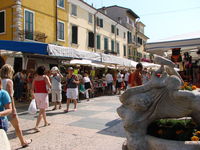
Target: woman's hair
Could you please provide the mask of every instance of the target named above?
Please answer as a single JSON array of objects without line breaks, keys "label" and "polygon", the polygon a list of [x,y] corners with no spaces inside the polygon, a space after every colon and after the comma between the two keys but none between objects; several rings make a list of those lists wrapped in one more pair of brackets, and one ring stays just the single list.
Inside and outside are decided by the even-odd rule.
[{"label": "woman's hair", "polygon": [[3,65],[0,71],[0,76],[2,79],[6,79],[7,78],[12,79],[13,77],[14,71],[12,66],[8,64],[4,64],[6,65]]},{"label": "woman's hair", "polygon": [[38,70],[36,71],[38,75],[44,75],[45,73],[45,67],[44,66],[40,66],[36,69]]}]

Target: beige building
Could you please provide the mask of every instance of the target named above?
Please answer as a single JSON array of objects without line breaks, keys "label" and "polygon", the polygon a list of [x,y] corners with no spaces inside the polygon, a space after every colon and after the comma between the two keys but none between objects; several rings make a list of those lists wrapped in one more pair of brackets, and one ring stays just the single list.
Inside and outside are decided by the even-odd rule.
[{"label": "beige building", "polygon": [[114,20],[119,22],[128,29],[127,34],[127,40],[128,54],[128,58],[136,61],[140,61],[143,58],[148,58],[149,56],[149,54],[145,53],[144,50],[144,45],[148,39],[149,38],[145,35],[144,30],[145,25],[141,22],[137,20],[140,20],[138,15],[131,10],[132,9],[122,7],[115,5],[114,6],[104,7],[98,10],[100,11],[108,16]]},{"label": "beige building", "polygon": [[83,1],[79,0],[68,0],[69,4],[69,20],[68,31],[69,43],[68,45],[74,48],[76,48],[80,50],[85,50],[104,53],[109,54],[117,55],[121,57],[128,57],[127,42],[127,33],[129,29],[121,24],[121,23],[114,20],[110,18],[110,17],[94,8]]}]

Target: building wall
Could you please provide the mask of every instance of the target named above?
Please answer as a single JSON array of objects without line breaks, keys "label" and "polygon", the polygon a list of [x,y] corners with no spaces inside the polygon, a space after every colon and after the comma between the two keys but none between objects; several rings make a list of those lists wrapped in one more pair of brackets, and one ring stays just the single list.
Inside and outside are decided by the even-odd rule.
[{"label": "building wall", "polygon": [[[57,19],[65,23],[65,40],[63,41],[56,41],[56,13],[56,7],[57,7],[56,0],[50,0],[52,1],[46,0],[42,0],[38,1],[32,0],[22,0],[21,6],[22,10],[21,15],[22,15],[22,19],[20,20],[22,24],[22,28],[21,29],[23,33],[24,27],[24,12],[25,10],[29,10],[33,12],[34,14],[34,32],[39,32],[44,33],[47,37],[45,41],[45,43],[52,43],[64,46],[68,46],[68,9],[68,4],[66,0],[65,3],[65,9],[59,8],[57,8],[57,15]],[[15,3],[14,0],[1,0],[0,10],[6,10],[6,33],[4,34],[0,34],[0,40],[14,40],[14,34],[17,30],[11,26],[14,25],[16,21],[16,19],[14,15],[16,11],[14,5],[15,7]]]},{"label": "building wall", "polygon": [[[100,12],[97,12],[97,10],[78,0],[69,0],[69,29],[68,27],[69,35],[68,33],[69,39],[69,46],[82,50],[94,51],[96,49],[92,48],[89,48],[88,45],[88,32],[90,32],[90,31],[94,33],[94,15],[95,13],[97,18],[103,19],[103,28],[96,26],[96,35],[100,35],[101,40],[100,38],[101,49],[99,51],[97,48],[97,51],[102,52],[104,51],[104,37],[107,37],[108,39],[108,46],[110,47],[107,49],[111,51],[111,40],[114,40],[115,42],[115,34],[111,33],[111,25],[115,25],[118,23]],[[127,39],[122,36],[124,36],[124,32],[126,32],[129,30],[128,29],[119,24],[116,26],[119,30],[119,35],[116,36],[116,42],[119,42],[120,48],[120,52],[119,56],[123,57],[123,45],[126,45],[127,47]],[[72,44],[72,25],[74,25],[78,26],[78,44]],[[77,7],[77,16],[72,16],[71,13],[71,4],[75,4]],[[88,22],[88,14],[89,12],[93,14],[93,22],[92,24]],[[116,53],[116,48],[115,51]]]},{"label": "building wall", "polygon": [[6,18],[6,22],[5,24],[6,28],[6,32],[1,34],[0,35],[0,40],[12,40],[12,14],[13,8],[12,8],[14,5],[15,4],[13,0],[1,0],[0,5],[0,11],[1,11],[5,10]]}]

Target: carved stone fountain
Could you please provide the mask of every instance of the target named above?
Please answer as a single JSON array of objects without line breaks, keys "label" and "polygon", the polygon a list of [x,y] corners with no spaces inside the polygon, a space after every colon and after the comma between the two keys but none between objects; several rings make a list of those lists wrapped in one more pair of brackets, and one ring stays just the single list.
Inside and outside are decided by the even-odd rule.
[{"label": "carved stone fountain", "polygon": [[189,115],[200,126],[200,94],[195,93],[188,91],[183,91],[179,90],[182,84],[182,80],[178,74],[174,69],[174,64],[170,61],[160,56],[155,58],[155,62],[161,65],[160,69],[154,72],[150,81],[144,85],[129,89],[119,98],[122,104],[117,110],[118,114],[122,118],[127,139],[123,146],[123,150],[200,150],[200,144],[197,142],[187,141],[189,142],[167,140],[154,137],[147,135],[147,129],[150,124],[154,121],[159,119],[188,117]]}]

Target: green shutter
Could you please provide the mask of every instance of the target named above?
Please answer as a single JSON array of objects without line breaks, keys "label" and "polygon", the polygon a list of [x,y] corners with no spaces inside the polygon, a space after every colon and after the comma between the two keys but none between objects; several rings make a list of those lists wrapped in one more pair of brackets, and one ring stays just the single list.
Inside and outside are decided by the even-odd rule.
[{"label": "green shutter", "polygon": [[100,41],[100,35],[97,35],[97,49],[100,49],[101,48],[100,44],[101,46]]},{"label": "green shutter", "polygon": [[114,45],[114,40],[112,40],[111,43],[111,51],[114,52],[115,48],[114,49],[115,43]]},{"label": "green shutter", "polygon": [[104,38],[104,50],[108,50],[108,39],[106,38]]},{"label": "green shutter", "polygon": [[28,39],[33,40],[33,13],[28,11],[25,11],[25,38]]}]

